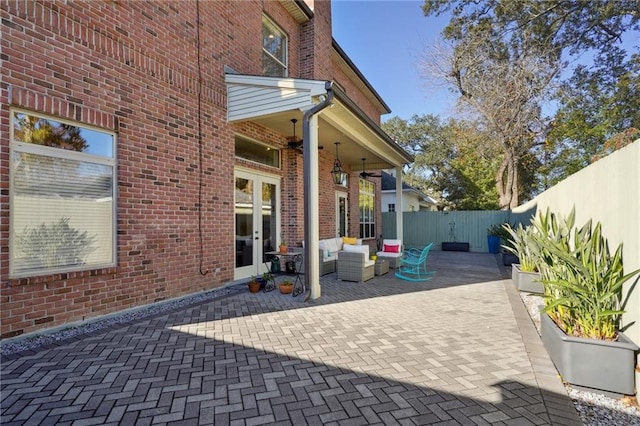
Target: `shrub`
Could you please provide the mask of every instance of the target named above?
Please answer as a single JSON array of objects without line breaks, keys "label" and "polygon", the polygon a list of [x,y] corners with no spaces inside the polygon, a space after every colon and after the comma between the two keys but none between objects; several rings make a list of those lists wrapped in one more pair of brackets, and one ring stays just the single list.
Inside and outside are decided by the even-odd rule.
[{"label": "shrub", "polygon": [[593,228],[590,220],[579,229],[574,228],[575,214],[573,209],[567,218],[559,217],[547,211],[544,215],[539,215],[531,222],[537,231],[532,235],[540,255],[540,267],[544,286],[545,310],[561,329],[567,334],[579,337],[612,340],[616,340],[619,331],[621,316],[624,312],[622,297],[623,284],[640,271],[640,269],[624,275],[622,256],[622,245],[618,246],[613,256],[609,253],[608,243],[601,233],[601,224],[597,223]]}]

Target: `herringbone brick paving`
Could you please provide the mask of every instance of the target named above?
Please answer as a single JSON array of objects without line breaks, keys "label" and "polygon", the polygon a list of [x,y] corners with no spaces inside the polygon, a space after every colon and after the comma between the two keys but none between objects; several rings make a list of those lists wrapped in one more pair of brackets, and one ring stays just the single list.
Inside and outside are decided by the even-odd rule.
[{"label": "herringbone brick paving", "polygon": [[499,267],[493,255],[433,252],[428,263],[437,273],[431,281],[416,284],[396,279],[390,273],[364,283],[338,282],[333,274],[322,277],[322,298],[309,302],[276,292],[251,294],[243,288],[228,296],[133,323],[1,360],[1,423],[5,425],[140,425],[187,424],[246,425],[269,424],[308,425],[403,425],[426,424],[451,425],[520,425],[581,424],[561,384],[540,387]]}]

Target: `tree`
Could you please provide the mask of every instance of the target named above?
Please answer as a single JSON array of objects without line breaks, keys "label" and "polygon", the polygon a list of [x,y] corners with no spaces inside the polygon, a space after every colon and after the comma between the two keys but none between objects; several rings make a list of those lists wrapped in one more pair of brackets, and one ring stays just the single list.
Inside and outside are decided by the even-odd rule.
[{"label": "tree", "polygon": [[546,60],[550,57],[536,47],[517,40],[502,40],[491,26],[481,23],[458,37],[449,52],[442,50],[423,63],[423,71],[428,74],[438,75],[460,94],[460,105],[468,110],[481,124],[481,130],[489,137],[485,140],[498,144],[502,151],[502,162],[495,175],[495,184],[499,199],[499,205],[501,209],[514,208],[519,204],[521,184],[518,173],[521,168],[521,160],[540,144],[545,126],[541,112],[541,104],[548,95],[552,82],[559,70],[558,62]]},{"label": "tree", "polygon": [[[451,20],[443,32],[444,38],[453,42],[457,52],[471,39],[484,35],[490,44],[495,44],[497,52],[502,49],[516,55],[522,47],[530,51],[537,51],[542,61],[549,65],[560,64],[559,60],[575,58],[584,53],[595,54],[596,62],[594,68],[576,67],[573,78],[563,84],[557,96],[561,108],[551,122],[549,137],[545,141],[541,157],[544,167],[541,174],[549,185],[586,165],[596,153],[606,151],[603,145],[607,139],[630,128],[638,128],[638,75],[637,54],[629,62],[624,61],[624,52],[619,46],[624,32],[640,30],[640,2],[636,0],[620,0],[613,2],[578,0],[568,0],[549,2],[534,0],[424,0],[423,11],[426,16],[451,13]],[[463,84],[465,75],[452,67],[452,72],[458,81],[453,82],[463,97],[470,93]],[[541,126],[537,137],[543,136],[545,128]]]},{"label": "tree", "polygon": [[607,54],[613,44],[619,43],[623,34],[627,31],[640,31],[640,2],[633,0],[602,1],[580,0],[547,1],[533,0],[425,0],[422,8],[425,16],[437,15],[450,12],[452,17],[444,32],[445,39],[456,40],[462,38],[465,32],[478,26],[491,26],[504,39],[513,38],[521,41],[525,39],[532,45],[536,44],[559,60],[563,53],[574,55],[592,49]]},{"label": "tree", "polygon": [[640,128],[640,55],[635,54],[625,61],[625,52],[613,46],[606,55],[597,55],[591,68],[582,65],[577,67],[571,79],[564,83],[557,95],[560,106],[556,114],[545,145],[547,160],[542,171],[549,179],[545,186],[550,186],[591,163],[595,158],[599,158],[633,141],[634,129]]},{"label": "tree", "polygon": [[480,131],[475,123],[455,120],[442,121],[439,117],[432,115],[414,116],[409,120],[404,120],[398,117],[394,117],[382,124],[383,129],[396,140],[396,142],[415,157],[414,162],[403,178],[409,185],[421,190],[437,200],[440,209],[465,209],[469,210],[497,208],[498,200],[493,178],[500,163],[501,154],[498,148],[485,141],[479,140],[487,137]]},{"label": "tree", "polygon": [[17,112],[14,125],[14,136],[16,140],[46,146],[75,151],[82,152],[88,148],[88,142],[81,136],[80,128],[75,126]]}]

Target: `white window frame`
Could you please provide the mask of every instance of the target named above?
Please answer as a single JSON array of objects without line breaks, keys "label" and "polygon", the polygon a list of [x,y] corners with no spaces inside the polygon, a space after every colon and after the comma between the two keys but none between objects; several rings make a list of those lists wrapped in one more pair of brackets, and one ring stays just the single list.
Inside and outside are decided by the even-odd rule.
[{"label": "white window frame", "polygon": [[[359,178],[359,216],[360,238],[364,239],[376,237],[376,220],[375,219],[376,209],[375,184],[373,182]],[[366,199],[370,199],[370,203],[367,202],[368,207],[364,206]]]},{"label": "white window frame", "polygon": [[[281,154],[279,149],[268,144],[260,142],[254,139],[241,134],[234,134],[234,149],[236,149],[239,142],[248,145],[253,156],[249,157],[241,154],[235,153],[235,157],[257,164],[277,169],[281,169],[282,161]],[[262,151],[266,151],[270,152],[275,161],[271,162],[269,160],[270,155],[262,155]]]},{"label": "white window frame", "polygon": [[[272,29],[274,33],[280,33],[276,35],[281,36],[281,41],[283,56],[283,58],[279,58],[273,55],[265,46],[263,38],[263,43],[262,47],[263,55],[266,55],[270,58],[278,63],[282,68],[282,74],[278,75],[264,74],[273,77],[288,77],[288,38],[285,32],[272,20],[268,16],[263,16],[262,22],[263,32],[265,27]],[[264,58],[263,60],[263,71],[264,69]]]},{"label": "white window frame", "polygon": [[[10,108],[10,199],[9,260],[9,278],[20,278],[78,271],[93,270],[117,266],[117,175],[117,136],[115,132],[58,117],[17,108]],[[22,230],[16,228],[16,196],[17,192],[14,187],[15,170],[14,157],[15,153],[22,153],[43,156],[84,163],[111,167],[112,172],[111,191],[110,199],[95,200],[99,203],[111,201],[110,217],[111,223],[111,230],[110,241],[102,245],[102,252],[110,254],[110,261],[88,263],[81,265],[31,269],[16,271],[17,249],[15,243],[16,234]],[[57,122],[109,135],[112,139],[111,156],[105,156],[80,152],[26,142],[16,141],[14,133],[14,118],[16,114],[23,114]],[[57,221],[56,217],[52,214],[51,221]],[[98,244],[105,241],[99,238]],[[110,252],[105,252],[105,247]]]}]

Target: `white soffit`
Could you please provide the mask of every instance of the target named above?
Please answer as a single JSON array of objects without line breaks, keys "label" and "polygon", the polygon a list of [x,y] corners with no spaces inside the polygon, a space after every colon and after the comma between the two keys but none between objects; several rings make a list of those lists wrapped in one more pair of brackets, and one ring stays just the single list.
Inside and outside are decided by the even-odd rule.
[{"label": "white soffit", "polygon": [[298,109],[305,110],[315,105],[313,98],[326,93],[325,81],[243,75],[235,74],[226,74],[225,79],[227,86],[227,118],[229,122],[247,120],[271,114]]}]

